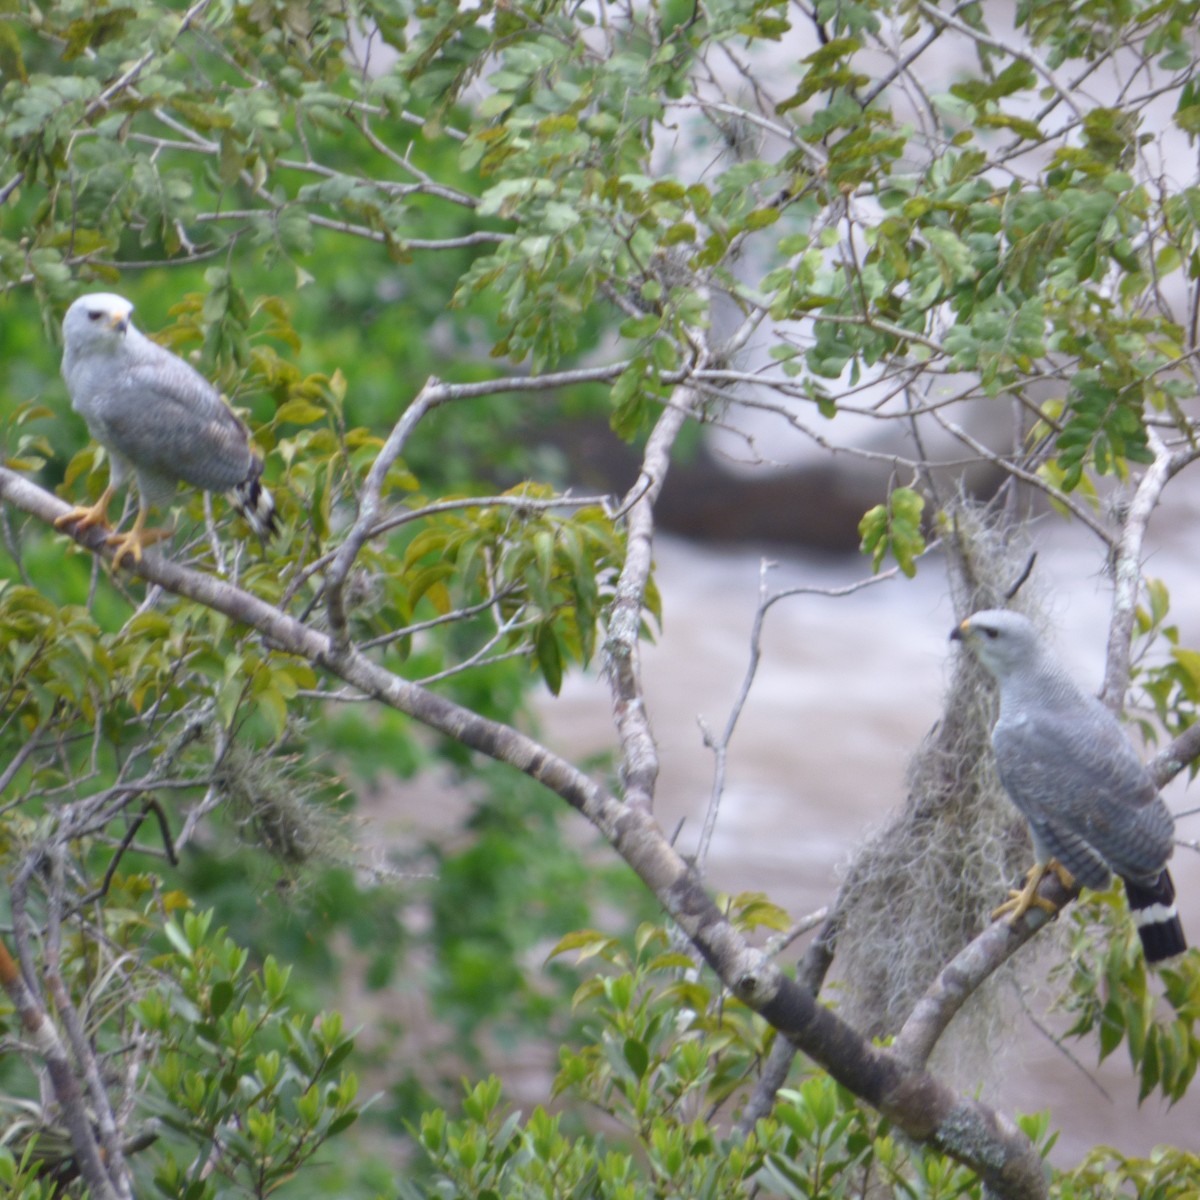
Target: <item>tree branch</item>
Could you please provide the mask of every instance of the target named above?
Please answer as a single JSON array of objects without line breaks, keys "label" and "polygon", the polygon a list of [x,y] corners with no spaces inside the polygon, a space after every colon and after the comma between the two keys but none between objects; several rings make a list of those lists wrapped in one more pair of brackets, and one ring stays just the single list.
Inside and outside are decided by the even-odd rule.
[{"label": "tree branch", "polygon": [[1180,734],[1151,760],[1146,764],[1160,790],[1184,769],[1200,757],[1200,722],[1197,722]]},{"label": "tree branch", "polygon": [[626,552],[610,611],[608,636],[606,641],[607,669],[617,730],[622,749],[620,769],[625,801],[648,812],[652,807],[658,771],[658,756],[642,689],[639,651],[645,592],[653,564],[654,506],[666,479],[672,446],[691,412],[695,394],[682,386],[660,417],[646,446],[640,477],[622,505],[627,527]]},{"label": "tree branch", "polygon": [[334,556],[325,582],[324,595],[331,626],[340,649],[348,645],[347,619],[344,604],[345,585],[354,562],[368,540],[389,528],[391,524],[380,521],[383,486],[388,472],[402,453],[409,438],[419,422],[434,409],[451,401],[524,390],[543,390],[615,378],[625,369],[626,363],[553,373],[538,377],[503,378],[450,386],[431,376],[397,422],[369,471],[359,501],[357,517]]},{"label": "tree branch", "polygon": [[[1015,926],[1004,920],[994,921],[946,965],[916,1005],[892,1043],[894,1053],[916,1066],[924,1066],[939,1039],[963,1005],[991,974],[1006,962],[1052,918],[1050,913],[1033,906]],[[1038,889],[1039,896],[1053,903],[1060,910],[1078,895],[1078,889],[1069,892],[1053,874],[1048,874]]]},{"label": "tree branch", "polygon": [[[1100,697],[1110,708],[1121,711],[1129,684],[1132,637],[1142,576],[1141,569],[1142,549],[1149,522],[1160,501],[1164,489],[1173,476],[1200,456],[1200,449],[1190,447],[1172,452],[1151,428],[1149,436],[1156,458],[1142,476],[1123,522],[1120,536],[1116,543],[1113,558],[1114,595],[1107,647],[1105,680]],[[1181,754],[1180,768],[1197,756],[1185,743],[1183,747],[1169,748],[1161,753],[1156,763],[1168,753]]]},{"label": "tree branch", "polygon": [[401,454],[409,436],[426,414],[452,397],[449,391],[437,378],[430,378],[400,418],[372,465],[359,498],[358,511],[355,521],[334,558],[325,582],[325,599],[331,627],[339,651],[349,647],[348,625],[344,602],[345,583],[355,560],[370,536],[379,516],[383,486],[388,472]]},{"label": "tree branch", "polygon": [[1149,434],[1156,458],[1142,476],[1123,522],[1113,553],[1111,567],[1114,584],[1111,617],[1107,644],[1105,676],[1100,698],[1109,707],[1118,712],[1122,711],[1129,684],[1132,635],[1141,580],[1141,564],[1142,548],[1148,524],[1171,474],[1172,456],[1152,429]]}]

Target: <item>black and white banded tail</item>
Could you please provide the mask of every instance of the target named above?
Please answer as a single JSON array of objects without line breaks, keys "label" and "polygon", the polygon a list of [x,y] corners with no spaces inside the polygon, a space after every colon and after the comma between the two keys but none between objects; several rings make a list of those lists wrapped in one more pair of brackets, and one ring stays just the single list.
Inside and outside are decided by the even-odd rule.
[{"label": "black and white banded tail", "polygon": [[245,480],[234,487],[229,494],[232,504],[248,523],[255,534],[264,541],[269,540],[278,530],[277,512],[271,492],[261,483],[262,463],[256,456],[252,461],[251,471]]},{"label": "black and white banded tail", "polygon": [[1128,903],[1140,938],[1147,963],[1154,963],[1173,957],[1187,949],[1187,944],[1175,904],[1175,889],[1169,871],[1164,869],[1154,881],[1148,884],[1124,879]]}]

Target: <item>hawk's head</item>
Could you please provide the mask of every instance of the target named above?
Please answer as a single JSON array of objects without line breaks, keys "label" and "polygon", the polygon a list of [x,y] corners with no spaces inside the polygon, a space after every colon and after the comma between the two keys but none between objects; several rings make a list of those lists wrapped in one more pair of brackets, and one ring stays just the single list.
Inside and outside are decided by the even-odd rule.
[{"label": "hawk's head", "polygon": [[63,322],[64,341],[67,347],[76,351],[88,347],[96,347],[118,344],[130,327],[133,304],[122,296],[109,293],[90,293],[76,299],[68,309]]},{"label": "hawk's head", "polygon": [[1019,613],[1003,610],[985,610],[976,613],[962,621],[950,634],[951,639],[961,641],[993,675],[1003,679],[1020,669],[1033,665],[1038,659],[1040,650],[1037,632],[1030,620]]}]

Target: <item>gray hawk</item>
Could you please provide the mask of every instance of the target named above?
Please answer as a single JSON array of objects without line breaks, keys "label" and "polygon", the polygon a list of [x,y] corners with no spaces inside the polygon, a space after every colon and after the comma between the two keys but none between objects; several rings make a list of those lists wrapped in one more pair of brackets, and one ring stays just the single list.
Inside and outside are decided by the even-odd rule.
[{"label": "gray hawk", "polygon": [[134,525],[127,534],[114,533],[106,540],[117,548],[113,561],[118,568],[127,557],[138,563],[145,547],[170,535],[171,531],[145,528],[149,508],[168,506],[181,482],[208,491],[224,492],[260,538],[269,537],[276,529],[275,504],[261,481],[262,463],[252,448],[247,431],[214,387],[185,361],[149,339],[130,323],[133,305],[121,296],[105,293],[84,294],[68,308],[63,322],[64,344],[62,372],[75,409],[84,417],[91,435],[109,452],[110,481],[95,505],[75,507],[55,521],[56,527],[109,527],[107,505],[131,471],[136,476],[139,505]]},{"label": "gray hawk", "polygon": [[1053,905],[1037,896],[1037,887],[1048,870],[1054,870],[1068,888],[1075,882],[1098,891],[1107,887],[1114,872],[1122,879],[1147,962],[1161,961],[1187,949],[1175,904],[1175,889],[1165,864],[1174,850],[1174,822],[1152,778],[1114,715],[1094,697],[1083,692],[1042,644],[1031,621],[1015,612],[988,609],[969,616],[950,635],[965,644],[999,683],[999,714],[991,735],[998,773],[1006,792],[1029,823],[1036,860],[1023,889],[992,915],[1010,914],[1014,923],[1033,905],[1053,910]]}]

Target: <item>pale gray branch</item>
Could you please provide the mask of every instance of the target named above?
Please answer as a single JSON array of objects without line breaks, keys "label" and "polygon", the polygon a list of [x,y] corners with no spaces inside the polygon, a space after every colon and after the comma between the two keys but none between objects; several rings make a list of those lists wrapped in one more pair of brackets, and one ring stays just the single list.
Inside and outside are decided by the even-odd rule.
[{"label": "pale gray branch", "polygon": [[1118,712],[1122,711],[1129,684],[1132,635],[1142,576],[1141,563],[1143,545],[1149,521],[1160,500],[1164,488],[1170,477],[1172,456],[1152,429],[1149,434],[1155,453],[1155,460],[1144,473],[1137,487],[1132,501],[1124,515],[1120,534],[1116,541],[1111,561],[1111,571],[1114,583],[1104,682],[1100,698],[1111,708]]},{"label": "pale gray branch", "polygon": [[[993,972],[1001,966],[1042,927],[1052,918],[1045,910],[1033,906],[1015,926],[1004,920],[994,921],[946,965],[916,1005],[894,1040],[893,1049],[898,1056],[915,1065],[924,1066],[938,1041],[959,1009]],[[1060,908],[1070,901],[1078,892],[1068,892],[1054,875],[1050,873],[1039,888],[1039,894]]]},{"label": "pale gray branch", "polygon": [[641,474],[631,493],[632,498],[622,505],[627,525],[626,555],[614,592],[605,644],[607,669],[615,719],[622,750],[620,771],[626,802],[647,812],[652,808],[658,771],[658,756],[641,682],[639,649],[646,587],[650,577],[653,557],[654,505],[665,481],[672,448],[689,415],[692,394],[681,388],[675,402],[665,407],[646,445]]}]

